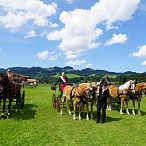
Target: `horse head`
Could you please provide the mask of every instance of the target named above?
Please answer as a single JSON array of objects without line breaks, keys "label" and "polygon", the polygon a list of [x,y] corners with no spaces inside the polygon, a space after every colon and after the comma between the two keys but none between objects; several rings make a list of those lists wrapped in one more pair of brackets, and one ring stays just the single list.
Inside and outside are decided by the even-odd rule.
[{"label": "horse head", "polygon": [[89,93],[90,99],[95,98],[96,98],[97,95],[99,95],[100,83],[98,82],[91,82],[90,85],[89,89]]},{"label": "horse head", "polygon": [[135,80],[130,80],[130,84],[129,88],[131,93],[135,93],[135,86],[136,88]]},{"label": "horse head", "polygon": [[10,82],[7,75],[5,75],[1,74],[0,77],[0,90],[1,92],[4,91],[7,87],[8,89],[8,87],[10,83]]}]

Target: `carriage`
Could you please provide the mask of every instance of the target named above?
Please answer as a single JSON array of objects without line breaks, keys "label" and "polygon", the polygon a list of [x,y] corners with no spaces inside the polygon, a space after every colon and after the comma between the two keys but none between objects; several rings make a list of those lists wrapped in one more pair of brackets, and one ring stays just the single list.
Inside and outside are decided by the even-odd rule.
[{"label": "carriage", "polygon": [[61,102],[61,97],[60,99],[61,93],[56,87],[52,86],[51,88],[53,92],[52,99],[52,104],[53,108],[57,109],[58,112],[60,112],[60,108],[61,104],[60,106]]}]

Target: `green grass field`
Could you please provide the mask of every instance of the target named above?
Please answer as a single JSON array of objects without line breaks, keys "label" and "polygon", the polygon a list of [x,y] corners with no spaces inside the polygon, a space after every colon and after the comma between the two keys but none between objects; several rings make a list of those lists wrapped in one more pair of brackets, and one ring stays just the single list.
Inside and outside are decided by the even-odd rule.
[{"label": "green grass field", "polygon": [[[11,119],[3,119],[5,120],[0,119],[0,146],[145,146],[146,144],[146,97],[142,98],[141,106],[142,114],[141,116],[137,115],[133,116],[134,115],[120,115],[118,108],[110,112],[107,111],[107,122],[104,124],[96,124],[95,119],[87,121],[83,115],[83,120],[79,121],[80,120],[73,121],[71,116],[66,112],[61,116],[57,111],[57,110],[52,108],[52,104],[51,99],[52,93],[48,85],[38,85],[40,86],[29,88],[25,88],[26,93],[24,110],[19,112],[15,113],[14,106],[12,112]],[[96,110],[94,114],[96,115]]]}]

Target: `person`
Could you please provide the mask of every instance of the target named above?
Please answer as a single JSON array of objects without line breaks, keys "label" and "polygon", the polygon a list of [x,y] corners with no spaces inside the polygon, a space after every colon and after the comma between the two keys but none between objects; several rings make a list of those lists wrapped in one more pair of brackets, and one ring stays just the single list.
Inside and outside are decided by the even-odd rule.
[{"label": "person", "polygon": [[61,75],[57,81],[54,85],[54,87],[58,84],[59,84],[59,88],[61,92],[61,95],[59,96],[61,96],[63,92],[66,85],[67,85],[68,81],[67,77],[66,77],[64,72],[62,72]]},{"label": "person", "polygon": [[15,82],[23,80],[21,81],[26,80],[31,77],[28,76],[24,76],[20,74],[15,73],[8,69],[6,73],[6,75],[7,75],[9,80],[12,81],[17,81]]},{"label": "person", "polygon": [[7,76],[10,81],[13,81],[14,79],[14,73],[12,73],[12,71],[8,69],[6,73]]},{"label": "person", "polygon": [[103,124],[105,123],[106,115],[107,100],[107,99],[109,96],[109,94],[108,85],[112,83],[111,82],[107,74],[105,74],[100,84],[99,94],[98,98],[97,107],[97,121],[95,122],[100,123],[101,110],[102,108],[102,116],[101,123]]}]

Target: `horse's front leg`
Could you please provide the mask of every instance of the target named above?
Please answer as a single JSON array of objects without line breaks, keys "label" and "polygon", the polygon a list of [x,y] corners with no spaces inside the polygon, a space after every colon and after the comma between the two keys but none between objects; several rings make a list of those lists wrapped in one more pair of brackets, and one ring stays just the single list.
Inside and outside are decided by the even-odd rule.
[{"label": "horse's front leg", "polygon": [[89,105],[87,101],[86,103],[86,109],[87,115],[86,116],[86,120],[89,120]]},{"label": "horse's front leg", "polygon": [[62,100],[62,108],[60,114],[61,115],[63,115],[64,105],[65,97],[62,97],[61,102]]},{"label": "horse's front leg", "polygon": [[121,98],[121,103],[120,114],[123,114],[123,106],[124,98]]},{"label": "horse's front leg", "polygon": [[67,109],[70,116],[71,114],[71,100],[68,100],[67,98]]},{"label": "horse's front leg", "polygon": [[6,100],[7,99],[3,98],[3,105],[2,114],[1,118],[4,119],[4,115],[6,106]]},{"label": "horse's front leg", "polygon": [[73,120],[76,120],[76,113],[77,103],[77,99],[75,98],[73,98],[73,108],[74,112],[73,116]]},{"label": "horse's front leg", "polygon": [[139,94],[138,99],[138,114],[141,115],[140,107],[141,97]]},{"label": "horse's front leg", "polygon": [[135,99],[133,97],[132,102],[132,114],[135,115]]},{"label": "horse's front leg", "polygon": [[9,99],[8,109],[7,118],[8,120],[10,118],[11,108],[12,103],[12,99]]},{"label": "horse's front leg", "polygon": [[20,103],[19,98],[16,98],[16,104],[15,111],[17,112],[19,108],[18,109],[19,105],[19,101]]},{"label": "horse's front leg", "polygon": [[128,116],[130,114],[128,109],[128,105],[129,99],[126,99],[125,104],[126,102],[126,112]]},{"label": "horse's front leg", "polygon": [[79,120],[83,119],[81,117],[82,108],[83,106],[83,102],[81,101],[80,101],[79,106]]},{"label": "horse's front leg", "polygon": [[94,101],[91,101],[91,119],[93,119],[93,109]]}]

